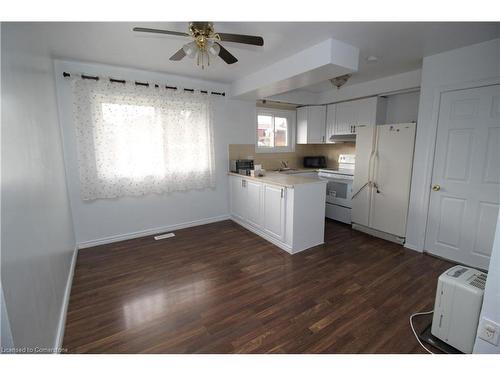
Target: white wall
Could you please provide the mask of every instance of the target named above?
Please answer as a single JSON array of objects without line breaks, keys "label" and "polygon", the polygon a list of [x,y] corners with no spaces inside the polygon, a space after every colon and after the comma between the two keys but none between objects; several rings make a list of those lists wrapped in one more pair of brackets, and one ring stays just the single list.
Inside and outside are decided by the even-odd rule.
[{"label": "white wall", "polygon": [[319,103],[319,98],[321,93],[312,92],[298,89],[299,90],[293,90],[282,94],[271,96],[265,99],[272,101],[275,101],[293,104],[304,105],[311,104],[315,104]]},{"label": "white wall", "polygon": [[421,69],[411,71],[356,84],[343,86],[339,89],[333,88],[320,94],[318,98],[318,104],[322,104],[354,99],[367,96],[373,96],[381,94],[385,94],[396,91],[418,88],[421,82]]},{"label": "white wall", "polygon": [[[486,285],[480,319],[486,318],[500,325],[500,217],[499,215],[497,222],[495,237],[489,266],[489,270]],[[495,346],[490,343],[477,337],[473,351],[475,353],[493,353],[500,354],[500,346]]]},{"label": "white wall", "polygon": [[322,92],[311,92],[304,89],[293,90],[285,93],[268,97],[267,99],[303,105],[315,105],[324,104],[360,98],[368,96],[373,96],[411,89],[419,89],[421,81],[421,69],[416,70],[385,77],[373,80],[345,86],[339,89],[335,88]]},{"label": "white wall", "polygon": [[500,39],[493,40],[430,56],[424,58],[423,62],[421,92],[420,98],[414,160],[406,238],[406,247],[423,252],[424,246],[433,162],[434,149],[437,125],[437,115],[439,111],[439,99],[442,91],[478,86],[498,81],[500,77]]},{"label": "white wall", "polygon": [[1,281],[15,347],[53,347],[58,338],[58,330],[70,266],[75,247],[66,185],[57,108],[52,61],[43,47],[43,37],[36,32],[36,24],[3,23],[1,35],[2,41],[2,59],[1,64],[2,86],[2,127],[1,160],[2,164],[1,187]]},{"label": "white wall", "polygon": [[417,91],[415,92],[403,93],[395,95],[391,95],[387,97],[387,102],[386,118],[385,122],[389,124],[399,123],[416,122],[418,117],[418,106],[420,93]]},{"label": "white wall", "polygon": [[56,61],[55,65],[61,124],[63,135],[69,192],[76,231],[77,242],[83,247],[125,238],[167,230],[173,227],[202,223],[227,218],[229,212],[227,172],[228,168],[228,143],[254,143],[255,101],[248,102],[213,96],[216,181],[216,188],[199,191],[178,192],[160,195],[153,194],[142,197],[127,197],[116,199],[102,199],[94,201],[83,201],[80,196],[80,188],[74,127],[72,120],[72,108],[70,83],[61,76],[63,71],[151,82],[193,88],[210,89],[214,91],[227,91],[228,87],[223,84],[192,79],[184,77],[97,64],[90,64],[61,61]]},{"label": "white wall", "polygon": [[5,298],[4,299],[3,288],[0,281],[0,293],[1,297],[0,304],[0,329],[1,343],[0,345],[3,350],[8,349],[14,348],[14,346],[10,324],[6,307]]}]

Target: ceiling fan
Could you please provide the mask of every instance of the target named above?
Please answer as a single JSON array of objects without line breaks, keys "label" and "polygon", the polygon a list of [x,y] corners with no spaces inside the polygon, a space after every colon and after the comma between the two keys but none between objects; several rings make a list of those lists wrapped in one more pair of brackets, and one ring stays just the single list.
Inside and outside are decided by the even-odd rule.
[{"label": "ceiling fan", "polygon": [[204,69],[205,63],[210,66],[210,59],[218,56],[228,64],[234,64],[239,60],[218,42],[222,41],[246,44],[259,46],[263,46],[264,42],[263,38],[259,36],[255,36],[239,34],[219,33],[215,32],[212,22],[190,22],[189,25],[188,33],[174,31],[146,28],[138,27],[134,27],[132,31],[140,32],[155,33],[189,37],[194,40],[186,44],[170,57],[170,61],[177,61],[181,60],[186,56],[197,59],[197,65]]}]

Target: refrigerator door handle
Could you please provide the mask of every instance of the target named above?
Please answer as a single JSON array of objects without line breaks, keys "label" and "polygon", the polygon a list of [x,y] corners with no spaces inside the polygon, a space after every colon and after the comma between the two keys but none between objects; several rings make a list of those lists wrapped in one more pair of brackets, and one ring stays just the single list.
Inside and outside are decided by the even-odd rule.
[{"label": "refrigerator door handle", "polygon": [[376,193],[380,193],[379,187],[375,180],[375,172],[376,166],[378,163],[378,159],[379,159],[378,155],[378,151],[375,151],[374,153],[372,169],[371,174],[371,183],[374,189],[376,189]]},{"label": "refrigerator door handle", "polygon": [[375,150],[373,150],[370,155],[369,161],[368,164],[368,183],[371,187],[372,181],[372,162],[375,154]]}]

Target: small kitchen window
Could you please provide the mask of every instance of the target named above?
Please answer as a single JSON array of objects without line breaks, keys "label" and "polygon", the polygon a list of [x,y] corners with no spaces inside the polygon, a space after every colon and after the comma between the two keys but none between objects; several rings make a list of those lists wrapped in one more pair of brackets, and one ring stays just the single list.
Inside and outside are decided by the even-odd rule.
[{"label": "small kitchen window", "polygon": [[278,109],[264,108],[257,108],[256,144],[256,152],[290,152],[294,150],[295,142],[295,119],[296,115],[295,111]]}]

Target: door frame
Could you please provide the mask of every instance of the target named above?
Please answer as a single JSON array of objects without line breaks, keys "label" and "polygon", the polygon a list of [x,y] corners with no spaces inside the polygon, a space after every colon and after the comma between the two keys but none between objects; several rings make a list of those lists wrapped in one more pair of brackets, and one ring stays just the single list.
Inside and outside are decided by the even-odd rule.
[{"label": "door frame", "polygon": [[[443,94],[448,92],[471,89],[496,85],[500,84],[500,77],[495,77],[481,80],[461,82],[437,87],[434,91],[433,111],[427,137],[428,145],[424,166],[425,172],[425,181],[418,187],[424,189],[419,201],[416,204],[423,208],[423,215],[422,241],[418,244],[411,244],[405,243],[405,247],[421,252],[430,253],[425,247],[428,229],[430,201],[430,195],[436,148],[439,117],[441,106],[441,99]],[[418,131],[418,120],[417,122],[417,133]]]}]

